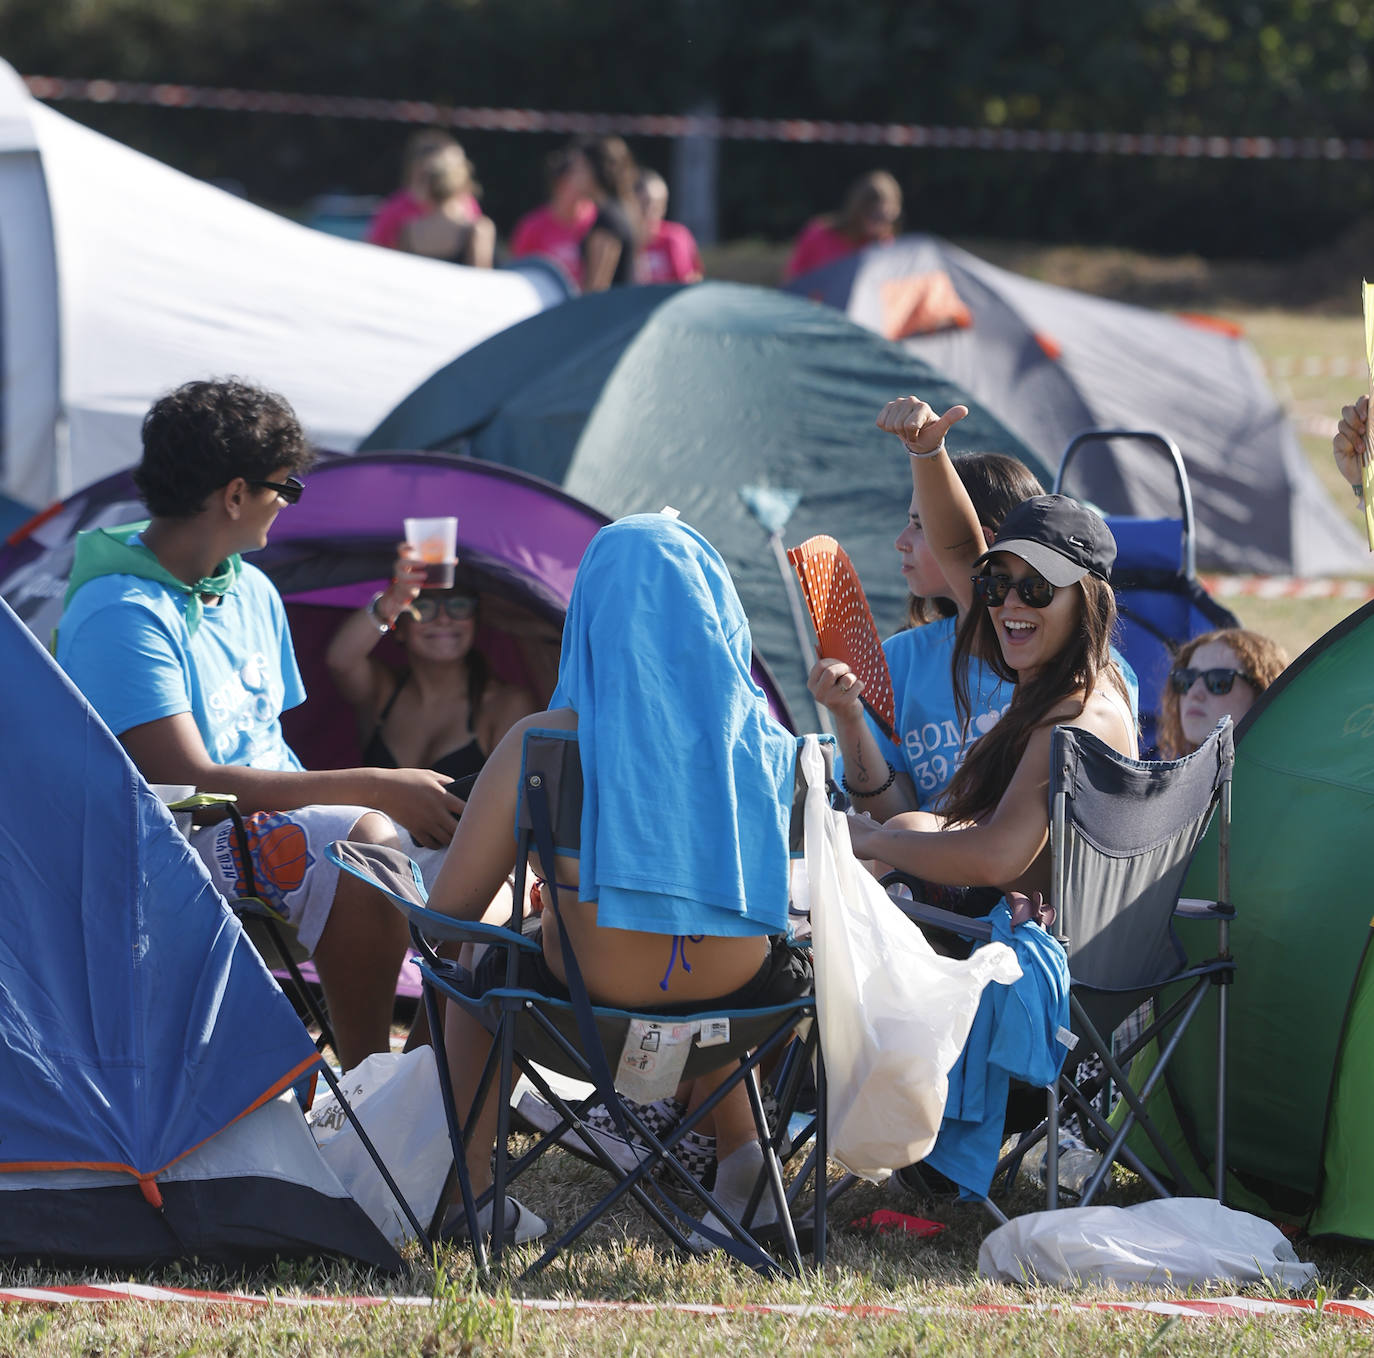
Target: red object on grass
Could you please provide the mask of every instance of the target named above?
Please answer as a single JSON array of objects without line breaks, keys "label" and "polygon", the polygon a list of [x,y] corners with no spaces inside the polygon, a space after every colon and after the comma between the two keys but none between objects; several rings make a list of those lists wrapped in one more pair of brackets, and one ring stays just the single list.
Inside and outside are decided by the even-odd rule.
[{"label": "red object on grass", "polygon": [[857,574],[847,554],[834,538],[819,534],[788,550],[787,557],[799,575],[809,615],[818,637],[818,655],[844,661],[863,684],[861,701],[894,745],[899,743],[895,730],[895,707],[891,679],[881,641]]},{"label": "red object on grass", "polygon": [[850,1223],[853,1228],[881,1234],[901,1233],[926,1238],[937,1235],[946,1229],[945,1224],[886,1209],[879,1209]]}]

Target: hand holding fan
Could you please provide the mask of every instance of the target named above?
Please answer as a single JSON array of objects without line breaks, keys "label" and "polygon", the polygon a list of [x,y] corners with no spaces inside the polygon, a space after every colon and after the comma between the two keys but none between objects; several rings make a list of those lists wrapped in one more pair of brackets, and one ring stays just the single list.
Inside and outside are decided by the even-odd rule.
[{"label": "hand holding fan", "polygon": [[857,574],[845,550],[830,536],[818,535],[787,551],[787,556],[799,576],[810,618],[817,633],[819,655],[844,661],[863,683],[862,704],[889,739],[896,744],[894,699],[890,676],[878,632]]}]

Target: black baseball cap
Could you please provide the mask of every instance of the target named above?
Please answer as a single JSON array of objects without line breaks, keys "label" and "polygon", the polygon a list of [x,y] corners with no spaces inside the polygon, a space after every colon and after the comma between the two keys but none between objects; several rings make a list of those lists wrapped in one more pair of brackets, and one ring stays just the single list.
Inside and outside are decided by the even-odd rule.
[{"label": "black baseball cap", "polygon": [[1117,550],[1111,531],[1100,515],[1068,496],[1053,494],[1032,497],[1015,506],[1007,515],[992,546],[972,564],[982,566],[994,552],[1010,552],[1022,558],[1055,587],[1067,587],[1090,573],[1107,582]]}]

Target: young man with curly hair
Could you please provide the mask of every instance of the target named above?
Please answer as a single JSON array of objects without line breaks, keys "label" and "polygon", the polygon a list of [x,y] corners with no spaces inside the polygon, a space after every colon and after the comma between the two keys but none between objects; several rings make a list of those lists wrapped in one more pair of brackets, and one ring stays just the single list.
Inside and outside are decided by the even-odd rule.
[{"label": "young man with curly hair", "polygon": [[[313,455],[286,400],[242,381],[190,382],[155,403],[143,422],[143,456],[134,477],[151,516],[147,522],[80,534],[56,655],[148,780],[234,795],[246,822],[256,891],[285,916],[314,960],[329,1005],[341,1064],[346,1068],[387,1047],[395,984],[407,941],[406,921],[378,893],[332,867],[322,849],[335,839],[397,845],[397,824],[432,848],[448,843],[461,802],[446,791],[447,777],[426,769],[362,769],[306,772],[282,735],[280,713],[305,701],[281,597],[266,576],[240,555],[264,547],[276,515],[299,499]],[[248,878],[230,822],[194,829],[191,842],[224,895],[243,894]]]}]

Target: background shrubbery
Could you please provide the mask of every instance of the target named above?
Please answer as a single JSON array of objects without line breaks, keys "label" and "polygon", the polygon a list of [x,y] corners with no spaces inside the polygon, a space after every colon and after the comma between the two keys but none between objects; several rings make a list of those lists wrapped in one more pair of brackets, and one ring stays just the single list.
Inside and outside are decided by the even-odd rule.
[{"label": "background shrubbery", "polygon": [[[681,112],[711,99],[722,114],[1093,131],[1364,137],[1370,135],[1374,0],[968,0],[958,5],[925,0],[401,0],[0,0],[0,52],[22,72],[424,99],[456,104],[641,112]],[[1370,163],[1264,163],[726,143],[721,158],[721,235],[785,237],[810,213],[833,205],[851,176],[878,163],[894,169],[907,191],[909,223],[952,235],[1120,244],[1153,251],[1281,258],[1328,241],[1374,205]],[[65,104],[63,111],[199,176],[240,181],[253,198],[290,206],[326,189],[383,192],[393,186],[404,127],[322,119]],[[463,138],[486,187],[488,209],[503,228],[540,196],[541,157],[558,139],[534,135],[470,134]],[[634,148],[649,163],[668,169],[668,143],[647,140]]]}]

